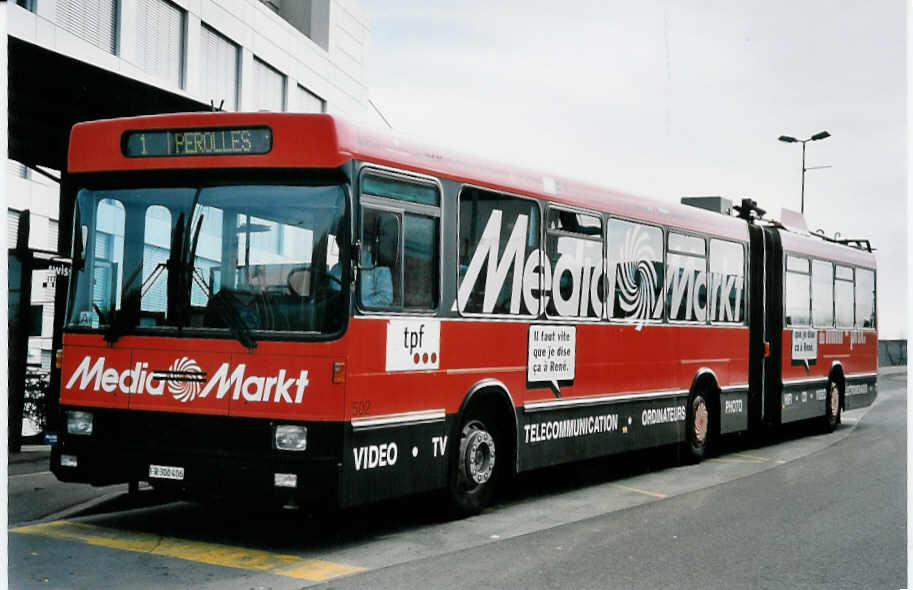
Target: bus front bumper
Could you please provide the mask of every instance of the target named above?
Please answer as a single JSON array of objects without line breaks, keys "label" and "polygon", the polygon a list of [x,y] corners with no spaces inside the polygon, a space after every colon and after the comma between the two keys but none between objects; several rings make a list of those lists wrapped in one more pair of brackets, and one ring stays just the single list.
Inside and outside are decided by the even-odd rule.
[{"label": "bus front bumper", "polygon": [[291,500],[306,501],[319,500],[336,501],[341,471],[339,463],[329,459],[297,459],[286,456],[243,456],[202,453],[137,450],[103,450],[85,441],[63,441],[51,449],[51,470],[60,481],[102,486],[135,481],[147,481],[158,489],[195,499],[245,497],[254,497],[261,501],[269,498],[279,502]]}]

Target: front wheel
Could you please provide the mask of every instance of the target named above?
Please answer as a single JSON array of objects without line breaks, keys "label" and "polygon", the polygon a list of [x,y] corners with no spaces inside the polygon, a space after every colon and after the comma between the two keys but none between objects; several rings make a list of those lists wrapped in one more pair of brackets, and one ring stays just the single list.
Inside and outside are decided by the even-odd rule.
[{"label": "front wheel", "polygon": [[710,440],[711,428],[711,414],[707,400],[704,393],[698,392],[691,397],[686,420],[686,440],[683,444],[684,458],[689,463],[699,463],[705,457]]},{"label": "front wheel", "polygon": [[839,386],[833,381],[829,380],[827,385],[826,412],[823,424],[825,432],[829,433],[834,431],[841,420],[840,395]]},{"label": "front wheel", "polygon": [[493,495],[497,476],[496,464],[497,456],[497,434],[493,428],[494,422],[490,417],[469,417],[463,422],[458,453],[452,460],[448,480],[448,495],[452,507],[458,516],[478,514],[490,501]]}]

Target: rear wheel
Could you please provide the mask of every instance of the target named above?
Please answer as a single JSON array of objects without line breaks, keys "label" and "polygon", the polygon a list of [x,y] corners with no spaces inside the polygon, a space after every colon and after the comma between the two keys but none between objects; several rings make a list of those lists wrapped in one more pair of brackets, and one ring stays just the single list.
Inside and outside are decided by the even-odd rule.
[{"label": "rear wheel", "polygon": [[703,392],[697,392],[691,398],[688,408],[686,424],[686,440],[683,444],[684,458],[688,463],[699,463],[706,455],[711,436],[712,417],[707,399]]},{"label": "rear wheel", "polygon": [[477,416],[471,415],[464,419],[461,430],[458,454],[452,459],[448,482],[448,492],[450,503],[457,516],[465,516],[479,513],[490,501],[493,495],[498,472],[496,468],[498,440],[497,432],[494,428],[495,421],[489,416],[481,415]]},{"label": "rear wheel", "polygon": [[841,418],[840,399],[840,392],[838,384],[832,380],[828,380],[827,388],[826,407],[826,413],[824,419],[824,430],[829,433],[834,431]]}]

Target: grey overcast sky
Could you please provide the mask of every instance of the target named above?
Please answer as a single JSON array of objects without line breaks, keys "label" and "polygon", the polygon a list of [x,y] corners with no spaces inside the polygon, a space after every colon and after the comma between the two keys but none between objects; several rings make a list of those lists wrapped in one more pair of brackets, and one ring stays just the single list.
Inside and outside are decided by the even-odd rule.
[{"label": "grey overcast sky", "polygon": [[450,148],[667,201],[690,195],[720,195],[736,201],[747,195],[778,218],[783,207],[799,210],[802,146],[776,141],[783,134],[804,138],[826,129],[833,137],[808,144],[807,166],[833,166],[806,172],[806,218],[810,229],[869,239],[878,250],[880,337],[906,337],[906,101],[905,4],[900,0],[866,2],[802,1],[728,1],[462,2],[362,0],[372,27],[366,74],[371,96],[398,133]]}]

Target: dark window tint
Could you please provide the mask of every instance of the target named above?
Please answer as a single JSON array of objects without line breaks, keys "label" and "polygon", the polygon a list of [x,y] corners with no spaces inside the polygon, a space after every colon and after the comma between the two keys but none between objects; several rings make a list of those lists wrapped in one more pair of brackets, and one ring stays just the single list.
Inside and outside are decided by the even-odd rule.
[{"label": "dark window tint", "polygon": [[552,270],[551,293],[546,310],[548,315],[554,317],[579,317],[597,319],[602,316],[604,293],[602,278],[603,246],[601,236],[601,222],[598,217],[550,208],[548,230],[546,240],[546,255]]},{"label": "dark window tint", "polygon": [[817,327],[827,328],[834,326],[834,303],[833,264],[827,261],[815,260],[812,264],[812,288],[813,324]]},{"label": "dark window tint", "polygon": [[611,298],[611,314],[612,318],[635,320],[661,320],[663,313],[663,234],[661,228],[615,219],[608,222],[608,292]]},{"label": "dark window tint", "polygon": [[860,268],[856,270],[855,295],[855,326],[861,328],[875,328],[875,279],[873,271]]},{"label": "dark window tint", "polygon": [[361,306],[368,308],[383,308],[400,307],[402,303],[401,278],[401,219],[398,213],[365,208],[363,212],[362,243],[360,266],[359,294]]},{"label": "dark window tint", "polygon": [[43,305],[30,305],[29,316],[29,331],[28,335],[31,337],[39,337],[42,335],[43,321]]},{"label": "dark window tint", "polygon": [[788,256],[786,266],[787,270],[784,277],[785,322],[787,326],[810,326],[811,300],[811,278],[809,272],[809,263],[807,259]]},{"label": "dark window tint", "polygon": [[408,308],[420,308],[433,309],[437,307],[438,299],[438,234],[438,219],[406,213],[404,217],[404,305]]},{"label": "dark window tint", "polygon": [[539,314],[542,295],[541,279],[550,277],[549,271],[539,258],[539,237],[540,227],[538,205],[533,201],[468,187],[461,192],[460,201],[458,303],[461,312],[531,315]]},{"label": "dark window tint", "polygon": [[716,322],[729,322],[740,323],[744,321],[745,314],[744,295],[744,248],[741,244],[713,239],[710,243],[710,320]]},{"label": "dark window tint", "polygon": [[704,239],[670,232],[666,274],[666,303],[669,320],[705,322],[707,317],[707,285],[705,249]]},{"label": "dark window tint", "polygon": [[421,204],[437,206],[441,203],[437,188],[431,185],[412,183],[383,176],[365,175],[362,180],[361,190],[363,195],[367,194]]}]

